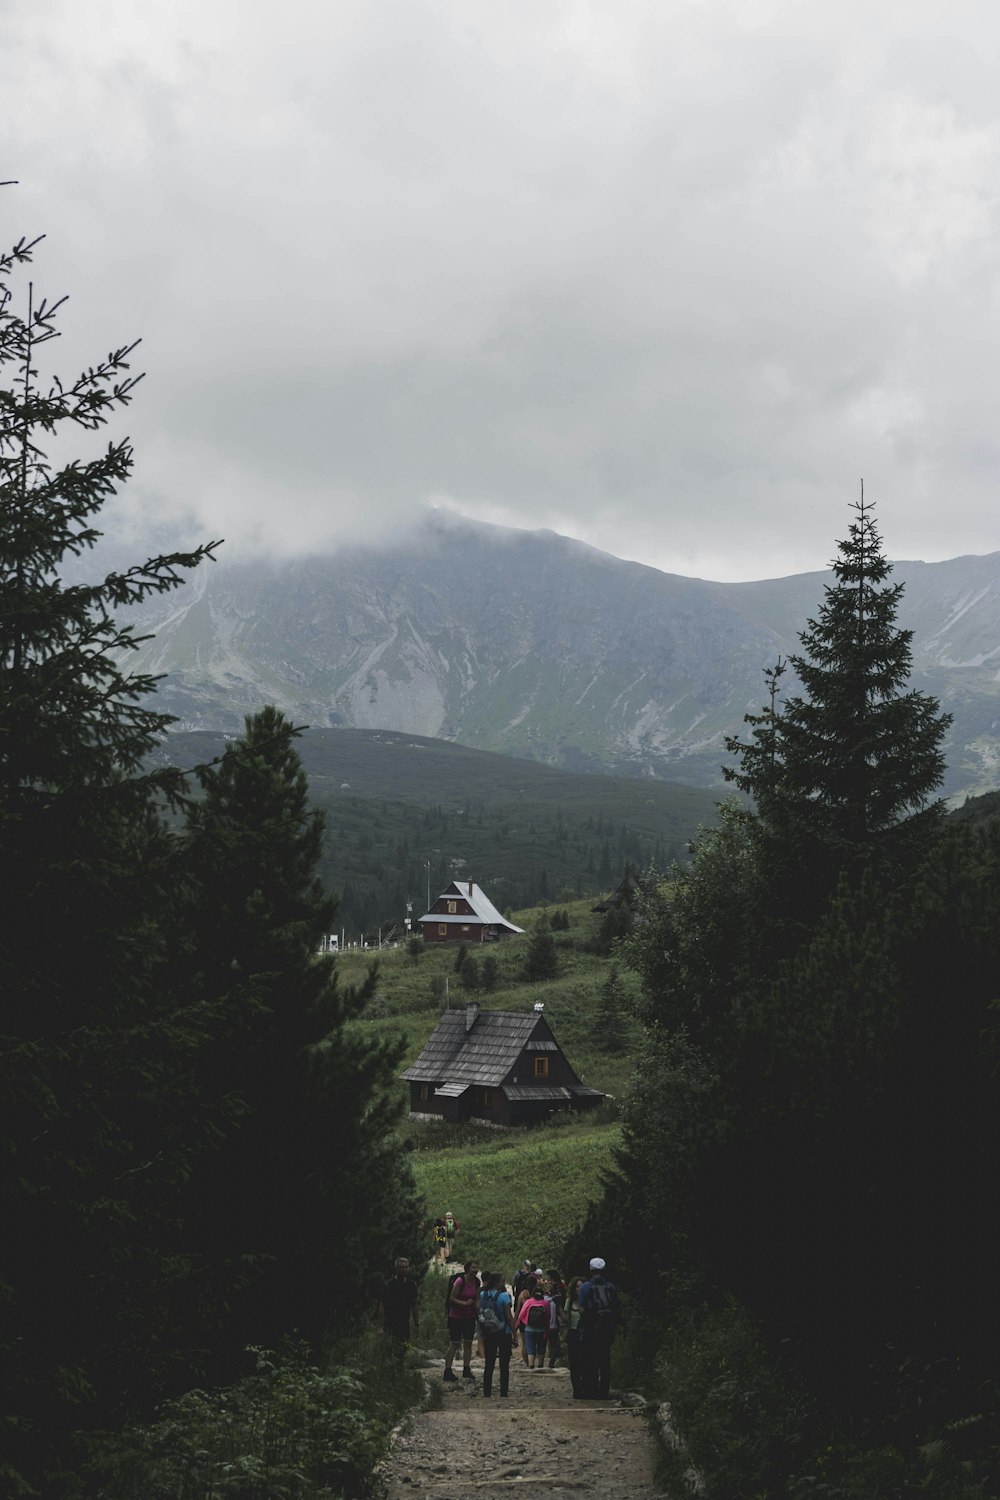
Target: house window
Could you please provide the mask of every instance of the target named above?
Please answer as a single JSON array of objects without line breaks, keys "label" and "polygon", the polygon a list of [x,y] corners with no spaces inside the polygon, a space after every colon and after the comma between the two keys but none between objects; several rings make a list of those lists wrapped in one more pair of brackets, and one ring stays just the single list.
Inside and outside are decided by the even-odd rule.
[{"label": "house window", "polygon": [[533,1075],[536,1079],[548,1077],[549,1067],[549,1061],[547,1057],[542,1056],[533,1058]]},{"label": "house window", "polygon": [[478,1086],[475,1090],[475,1106],[485,1109],[489,1109],[492,1103],[492,1089]]},{"label": "house window", "polygon": [[444,937],[447,935],[447,924],[438,924],[437,930],[439,936]]},{"label": "house window", "polygon": [[457,902],[450,900],[447,903],[447,912],[450,914],[457,914]]},{"label": "house window", "polygon": [[419,1095],[420,1101],[424,1102],[429,1099],[430,1095],[429,1084],[424,1083],[419,1086]]}]

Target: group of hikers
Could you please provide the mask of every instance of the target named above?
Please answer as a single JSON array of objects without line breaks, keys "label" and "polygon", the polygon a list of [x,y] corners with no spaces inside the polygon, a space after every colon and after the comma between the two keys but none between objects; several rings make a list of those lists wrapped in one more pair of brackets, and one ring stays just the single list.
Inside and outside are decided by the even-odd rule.
[{"label": "group of hikers", "polygon": [[[545,1272],[528,1258],[513,1276],[509,1291],[502,1272],[481,1271],[473,1259],[449,1278],[445,1300],[449,1344],[444,1363],[443,1380],[450,1383],[459,1379],[452,1366],[460,1349],[463,1357],[462,1380],[476,1379],[471,1366],[474,1346],[483,1362],[482,1392],[491,1397],[495,1370],[499,1369],[499,1396],[507,1397],[513,1350],[518,1346],[526,1370],[553,1368],[565,1349],[574,1399],[609,1399],[611,1346],[619,1323],[619,1293],[607,1276],[604,1259],[595,1257],[590,1261],[588,1277],[576,1276],[566,1285],[558,1271]],[[381,1299],[383,1327],[400,1349],[416,1326],[416,1285],[409,1277],[409,1262],[398,1259],[393,1279],[383,1288]]]}]

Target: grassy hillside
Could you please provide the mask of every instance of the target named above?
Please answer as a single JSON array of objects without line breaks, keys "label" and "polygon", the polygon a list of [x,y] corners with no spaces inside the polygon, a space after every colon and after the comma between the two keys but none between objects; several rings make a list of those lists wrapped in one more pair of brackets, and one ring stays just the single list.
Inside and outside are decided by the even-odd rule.
[{"label": "grassy hillside", "polygon": [[[493,993],[466,991],[455,969],[456,949],[431,944],[415,965],[401,947],[374,954],[355,950],[342,955],[337,964],[344,982],[358,982],[374,957],[380,960],[378,995],[362,1025],[380,1033],[402,1034],[407,1048],[402,1068],[415,1059],[436,1024],[444,1004],[437,992],[445,979],[452,1007],[473,998],[485,1009],[530,1010],[538,1001],[569,1061],[583,1080],[611,1096],[596,1113],[584,1116],[555,1116],[548,1126],[507,1131],[472,1125],[452,1126],[437,1122],[407,1122],[404,1131],[430,1219],[451,1209],[464,1227],[455,1252],[509,1274],[529,1254],[548,1269],[600,1190],[601,1174],[611,1166],[611,1153],[619,1135],[619,1103],[633,1068],[631,1049],[618,1055],[605,1052],[596,1018],[601,991],[614,960],[588,950],[600,925],[587,900],[565,906],[570,929],[555,933],[561,972],[551,981],[527,985],[521,977],[531,931],[540,914],[539,908],[515,912],[515,921],[526,928],[526,935],[488,948],[500,965],[501,983]],[[635,982],[630,974],[619,970],[627,993]],[[626,1023],[630,1044],[636,1039]]]},{"label": "grassy hillside", "polygon": [[[297,743],[315,801],[327,812],[327,835],[322,864],[323,879],[341,896],[339,924],[350,938],[404,921],[409,900],[415,919],[424,911],[429,889],[432,901],[452,878],[474,878],[502,911],[523,907],[543,899],[564,900],[610,890],[620,881],[626,861],[666,869],[674,859],[683,859],[699,825],[715,821],[715,801],[710,793],[673,783],[566,772],[531,762],[442,741],[380,731],[330,729],[305,732]],[[161,754],[188,767],[219,753],[226,742],[220,735],[197,733],[169,736]]]}]

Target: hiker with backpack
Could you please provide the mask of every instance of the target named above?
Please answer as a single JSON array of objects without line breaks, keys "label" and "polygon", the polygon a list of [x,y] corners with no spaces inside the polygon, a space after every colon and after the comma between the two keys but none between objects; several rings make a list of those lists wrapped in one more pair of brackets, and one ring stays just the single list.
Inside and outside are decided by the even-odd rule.
[{"label": "hiker with backpack", "polygon": [[463,1349],[463,1379],[475,1379],[471,1367],[472,1344],[475,1333],[480,1287],[478,1276],[478,1263],[474,1260],[467,1263],[462,1272],[456,1274],[449,1280],[445,1303],[450,1345],[445,1358],[444,1381],[456,1381],[451,1365],[460,1345]]},{"label": "hiker with backpack", "polygon": [[508,1397],[510,1364],[515,1328],[512,1312],[512,1303],[501,1274],[492,1272],[485,1275],[483,1289],[480,1294],[478,1322],[484,1347],[483,1395],[487,1397],[491,1396],[494,1369],[498,1360],[500,1373],[500,1397]]},{"label": "hiker with backpack", "polygon": [[443,1265],[447,1262],[448,1253],[447,1232],[445,1222],[440,1216],[433,1223],[432,1230],[435,1258],[439,1265]]},{"label": "hiker with backpack", "polygon": [[526,1258],[519,1269],[515,1272],[512,1281],[512,1291],[515,1299],[519,1296],[527,1280],[533,1273],[533,1263],[530,1258]]},{"label": "hiker with backpack", "polygon": [[579,1302],[580,1310],[580,1350],[582,1355],[583,1399],[607,1400],[610,1394],[611,1348],[619,1317],[619,1290],[604,1275],[606,1265],[602,1258],[596,1257],[590,1260],[590,1278],[581,1286]]},{"label": "hiker with backpack", "polygon": [[447,1211],[444,1217],[444,1223],[446,1247],[446,1258],[449,1262],[453,1259],[454,1241],[461,1227],[451,1211]]},{"label": "hiker with backpack", "polygon": [[[532,1271],[525,1275],[519,1290],[515,1293],[514,1304],[514,1314],[515,1328],[520,1327],[520,1315],[523,1307],[528,1298],[534,1296],[537,1286],[537,1281]],[[521,1343],[521,1359],[527,1369],[528,1363],[528,1352],[526,1340],[522,1336]]]},{"label": "hiker with backpack", "polygon": [[546,1337],[550,1321],[550,1302],[537,1282],[523,1302],[517,1318],[517,1326],[522,1332],[527,1368],[543,1368]]},{"label": "hiker with backpack", "polygon": [[546,1353],[549,1369],[554,1368],[561,1350],[561,1334],[565,1324],[564,1306],[566,1294],[566,1285],[559,1270],[555,1268],[549,1272],[546,1284],[547,1291],[552,1307]]},{"label": "hiker with backpack", "polygon": [[583,1359],[580,1344],[580,1328],[581,1312],[579,1304],[580,1292],[585,1280],[579,1276],[572,1279],[566,1293],[564,1309],[566,1333],[566,1351],[572,1389],[573,1399],[584,1399],[583,1370]]}]

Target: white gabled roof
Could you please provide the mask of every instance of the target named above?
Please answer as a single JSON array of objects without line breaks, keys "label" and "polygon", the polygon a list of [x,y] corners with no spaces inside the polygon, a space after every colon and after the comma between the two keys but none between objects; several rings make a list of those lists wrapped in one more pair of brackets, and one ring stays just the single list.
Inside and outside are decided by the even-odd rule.
[{"label": "white gabled roof", "polygon": [[[522,933],[525,931],[505,919],[477,884],[455,880],[439,897],[458,897],[464,900],[471,906],[474,913],[483,923],[500,925],[513,933]],[[439,913],[427,912],[419,921],[443,921],[448,919]],[[461,920],[461,916],[451,918],[454,922]]]}]

